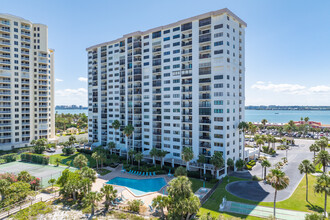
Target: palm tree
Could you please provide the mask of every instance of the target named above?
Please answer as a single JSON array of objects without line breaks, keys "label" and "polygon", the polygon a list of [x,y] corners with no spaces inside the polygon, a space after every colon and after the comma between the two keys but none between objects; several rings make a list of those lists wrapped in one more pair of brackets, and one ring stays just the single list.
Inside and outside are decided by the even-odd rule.
[{"label": "palm tree", "polygon": [[[112,124],[112,126],[115,131],[115,134],[116,132],[120,127],[121,125],[119,121],[118,120],[114,120]],[[115,136],[116,138],[116,133]]]},{"label": "palm tree", "polygon": [[189,160],[190,162],[193,158],[194,157],[193,152],[191,147],[183,147],[182,152],[182,160],[186,162],[187,171],[189,171]]},{"label": "palm tree", "polygon": [[157,154],[159,150],[156,148],[152,148],[149,153],[149,154],[153,159],[153,163],[156,167],[155,158],[158,154]]},{"label": "palm tree", "polygon": [[266,180],[266,173],[267,167],[271,167],[271,163],[266,159],[262,161],[261,165],[264,169],[264,180]]},{"label": "palm tree", "polygon": [[[123,132],[127,138],[131,136],[132,135],[134,131],[134,127],[130,124],[129,124],[124,128]],[[127,159],[127,161],[129,156],[128,153],[128,149],[126,149]]]},{"label": "palm tree", "polygon": [[2,201],[4,200],[7,189],[9,187],[10,183],[7,179],[0,179],[0,187],[1,201]]},{"label": "palm tree", "polygon": [[276,218],[276,203],[277,191],[285,189],[288,186],[290,181],[288,176],[285,175],[285,173],[278,169],[272,169],[270,173],[267,175],[267,179],[275,190],[274,199],[274,210],[273,212],[275,220]]},{"label": "palm tree", "polygon": [[113,149],[117,148],[116,147],[116,144],[114,142],[110,142],[108,143],[108,147],[110,150],[110,151],[112,155]]},{"label": "palm tree", "polygon": [[327,151],[323,150],[321,150],[318,154],[315,161],[315,164],[317,164],[321,163],[323,166],[323,173],[327,172],[326,171],[326,166],[328,166],[330,162],[330,155]]},{"label": "palm tree", "polygon": [[143,158],[143,154],[140,152],[136,154],[135,155],[134,157],[135,159],[138,163],[138,169],[140,169],[140,163]]},{"label": "palm tree", "polygon": [[164,161],[163,160],[165,156],[166,156],[168,152],[163,150],[158,150],[157,153],[157,158],[158,156],[161,160],[161,169],[163,166]]},{"label": "palm tree", "polygon": [[308,160],[303,160],[299,166],[298,168],[301,174],[305,173],[306,181],[306,200],[308,203],[308,174],[313,173],[315,172],[315,168],[313,164]]},{"label": "palm tree", "polygon": [[101,201],[103,196],[102,193],[96,192],[89,192],[88,194],[84,196],[83,201],[85,205],[85,206],[89,206],[90,204],[91,208],[91,214],[93,217],[94,213],[95,207],[99,201]]},{"label": "palm tree", "polygon": [[169,198],[166,196],[159,195],[153,199],[152,202],[152,207],[157,208],[155,209],[159,209],[161,210],[162,218],[163,219],[165,219],[164,212],[164,208],[166,208],[169,202]]},{"label": "palm tree", "polygon": [[322,149],[320,150],[325,150],[326,147],[328,147],[328,141],[329,141],[327,137],[321,137],[317,142],[316,140],[316,144]]},{"label": "palm tree", "polygon": [[97,171],[99,168],[98,167],[100,158],[100,154],[98,152],[94,152],[92,155],[92,158],[96,161]]},{"label": "palm tree", "polygon": [[258,158],[260,158],[261,146],[264,145],[264,141],[260,138],[256,140],[256,145],[259,146]]},{"label": "palm tree", "polygon": [[[198,159],[197,162],[201,164],[202,164],[203,169],[204,169],[204,163],[206,163],[206,159],[205,155],[201,154],[200,154]],[[202,169],[200,169],[200,176],[202,176],[201,171]]]},{"label": "palm tree", "polygon": [[322,175],[317,178],[317,182],[314,187],[314,191],[317,193],[324,193],[325,195],[324,212],[324,216],[327,217],[327,210],[326,212],[327,204],[327,197],[330,193],[330,177],[327,175],[323,173]]},{"label": "palm tree", "polygon": [[79,167],[79,169],[80,169],[85,166],[87,166],[88,159],[82,154],[79,154],[79,155],[75,157],[73,162],[74,166]]},{"label": "palm tree", "polygon": [[117,190],[114,189],[112,185],[109,185],[108,184],[104,185],[101,189],[101,191],[105,197],[105,205],[106,211],[107,211],[110,205],[111,201],[114,201],[117,196]]},{"label": "palm tree", "polygon": [[134,149],[130,149],[128,152],[128,155],[130,159],[132,166],[133,164],[133,156],[134,156],[136,152],[135,153]]},{"label": "palm tree", "polygon": [[268,121],[267,119],[262,119],[261,122],[264,127],[264,130]]},{"label": "palm tree", "polygon": [[320,150],[320,149],[319,145],[315,144],[312,144],[309,148],[310,151],[314,153],[314,155],[313,160],[315,164],[316,155],[316,152],[319,152]]},{"label": "palm tree", "polygon": [[245,135],[246,132],[249,128],[249,124],[243,121],[239,123],[238,128],[242,131],[243,131]]},{"label": "palm tree", "polygon": [[214,166],[214,170],[217,176],[217,170],[224,166],[224,161],[223,157],[222,152],[216,151],[213,155],[210,160],[210,163]]},{"label": "palm tree", "polygon": [[58,167],[61,162],[61,159],[60,158],[56,158],[55,161],[55,162]]},{"label": "palm tree", "polygon": [[53,179],[49,179],[48,183],[51,184],[52,188],[52,192],[53,190],[53,186],[56,181],[56,179],[52,178]]}]

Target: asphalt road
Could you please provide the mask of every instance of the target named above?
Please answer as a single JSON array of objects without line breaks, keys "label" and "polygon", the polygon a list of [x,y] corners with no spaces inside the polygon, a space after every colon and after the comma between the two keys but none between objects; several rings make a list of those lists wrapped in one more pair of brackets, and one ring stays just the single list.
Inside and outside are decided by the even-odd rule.
[{"label": "asphalt road", "polygon": [[[305,159],[312,161],[313,157],[313,153],[309,151],[309,146],[315,141],[311,140],[296,139],[295,142],[297,146],[293,146],[292,149],[288,150],[288,164],[283,167],[282,169],[290,179],[290,183],[287,188],[278,192],[277,197],[277,201],[285,200],[290,197],[296,188],[299,184],[304,175],[299,173],[298,167],[301,162]],[[229,192],[239,197],[250,200],[268,202],[272,202],[274,198],[274,189],[270,185],[266,184],[262,181],[259,182],[255,181],[239,181],[228,184],[226,188]],[[241,176],[243,177],[256,175],[261,178],[262,172],[262,168],[259,162],[249,173],[251,175],[235,173],[234,176]],[[278,155],[275,157],[268,157],[268,159],[272,165],[276,164],[277,162],[282,161],[281,158],[285,157],[287,151],[283,150],[277,150]],[[267,173],[271,169],[267,168]]]}]

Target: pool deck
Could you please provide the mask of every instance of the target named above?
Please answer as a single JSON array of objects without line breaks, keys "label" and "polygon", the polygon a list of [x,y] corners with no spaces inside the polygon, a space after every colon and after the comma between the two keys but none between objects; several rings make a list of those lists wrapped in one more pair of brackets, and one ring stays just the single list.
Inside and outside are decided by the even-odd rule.
[{"label": "pool deck", "polygon": [[[143,176],[139,176],[131,174],[121,172],[122,168],[122,164],[116,167],[118,168],[112,169],[112,172],[107,174],[103,176],[98,177],[92,187],[92,191],[100,191],[104,184],[110,180],[116,177],[128,178],[135,179],[147,179],[160,178],[164,178],[166,182],[167,183],[173,179],[175,177],[171,177],[167,175],[158,175],[149,177]],[[158,195],[162,195],[163,189],[165,187],[165,192],[167,186],[165,186],[161,188],[158,192],[151,192],[141,196],[137,196],[125,187],[116,185],[114,188],[118,190],[123,196],[129,200],[140,199],[143,201],[145,206],[148,207],[151,205],[153,198],[157,197]]]}]

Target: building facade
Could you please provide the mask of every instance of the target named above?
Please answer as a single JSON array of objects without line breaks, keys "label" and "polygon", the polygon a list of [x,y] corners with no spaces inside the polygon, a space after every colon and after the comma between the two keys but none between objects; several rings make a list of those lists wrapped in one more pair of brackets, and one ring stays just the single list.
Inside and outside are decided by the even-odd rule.
[{"label": "building facade", "polygon": [[55,137],[54,93],[54,51],[48,48],[48,26],[41,24],[34,24],[29,21],[19,17],[7,14],[0,14],[0,150],[7,150],[16,147],[21,147],[29,145],[32,140],[42,138],[50,139]]},{"label": "building facade", "polygon": [[[195,161],[201,153],[208,159],[217,151],[223,152],[224,160],[231,158],[235,160],[244,157],[244,138],[238,127],[239,122],[244,121],[245,77],[245,57],[244,52],[246,23],[227,9],[221,9],[142,32],[136,32],[125,35],[119,39],[86,48],[88,55],[89,131],[89,142],[105,145],[109,142],[115,142],[119,152],[124,153],[131,148],[144,152],[146,156],[151,148],[162,149],[169,152],[165,158],[180,161],[183,147],[192,147]],[[123,129],[127,124],[132,124],[134,128],[133,135],[127,138],[123,133]],[[111,123],[117,119],[121,124],[120,129],[114,130]]]}]

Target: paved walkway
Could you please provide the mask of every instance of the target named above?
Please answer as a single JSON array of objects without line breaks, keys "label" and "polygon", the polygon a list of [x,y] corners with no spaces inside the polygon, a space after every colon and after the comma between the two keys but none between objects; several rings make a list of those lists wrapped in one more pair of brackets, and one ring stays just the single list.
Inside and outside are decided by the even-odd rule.
[{"label": "paved walkway", "polygon": [[[271,207],[260,206],[252,205],[241,203],[229,201],[227,201],[225,207],[223,211],[240,214],[247,215],[255,216],[263,218],[268,218],[273,215],[273,208]],[[291,220],[301,220],[305,219],[305,215],[309,213],[288,210],[282,209],[276,209],[276,219]]]},{"label": "paved walkway", "polygon": [[[309,146],[314,142],[313,140],[295,139],[296,146],[293,146],[292,149],[288,150],[288,159],[289,163],[282,168],[282,169],[290,179],[290,184],[286,189],[279,191],[277,197],[277,201],[282,201],[288,199],[292,194],[299,184],[304,175],[299,173],[298,167],[302,160],[307,159],[312,161],[313,153],[309,151]],[[263,182],[245,181],[239,181],[228,184],[226,188],[229,192],[239,197],[255,201],[272,202],[274,197],[274,189],[269,185]],[[255,175],[261,177],[262,173],[262,168],[260,163],[256,163],[258,164],[248,173],[235,173],[231,175],[241,177],[251,177]],[[283,161],[280,159],[286,156],[286,150],[277,150],[278,155],[275,157],[268,156],[268,159],[273,166],[276,162]],[[267,168],[267,173],[271,169]]]}]

